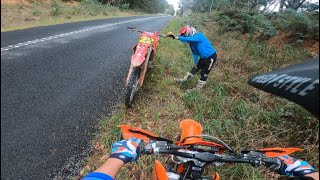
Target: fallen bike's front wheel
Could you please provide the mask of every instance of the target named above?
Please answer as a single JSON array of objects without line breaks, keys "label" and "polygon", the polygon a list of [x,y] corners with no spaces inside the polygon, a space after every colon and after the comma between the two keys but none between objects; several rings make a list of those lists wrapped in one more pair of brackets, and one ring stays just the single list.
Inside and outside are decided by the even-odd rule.
[{"label": "fallen bike's front wheel", "polygon": [[125,92],[125,105],[127,108],[132,106],[132,101],[133,103],[134,96],[137,91],[139,87],[139,78],[141,69],[138,67],[135,68],[134,67],[130,75],[130,76]]}]

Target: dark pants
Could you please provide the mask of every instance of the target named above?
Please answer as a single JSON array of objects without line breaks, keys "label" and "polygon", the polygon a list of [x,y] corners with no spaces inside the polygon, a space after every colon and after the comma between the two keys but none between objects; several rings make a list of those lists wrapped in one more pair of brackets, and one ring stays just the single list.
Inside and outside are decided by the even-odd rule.
[{"label": "dark pants", "polygon": [[196,65],[191,69],[190,73],[194,75],[200,70],[201,77],[200,78],[201,81],[206,81],[211,70],[213,66],[217,60],[217,55],[215,52],[214,54],[207,58],[206,59],[200,58],[197,65]]}]

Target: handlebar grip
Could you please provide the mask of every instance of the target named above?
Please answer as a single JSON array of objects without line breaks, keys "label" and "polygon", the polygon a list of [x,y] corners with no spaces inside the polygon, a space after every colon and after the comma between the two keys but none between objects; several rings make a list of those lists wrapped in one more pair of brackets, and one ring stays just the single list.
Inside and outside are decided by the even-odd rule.
[{"label": "handlebar grip", "polygon": [[269,168],[273,170],[277,170],[283,167],[284,165],[284,163],[279,159],[275,157],[276,158],[265,158],[262,160],[265,164],[264,165]]}]

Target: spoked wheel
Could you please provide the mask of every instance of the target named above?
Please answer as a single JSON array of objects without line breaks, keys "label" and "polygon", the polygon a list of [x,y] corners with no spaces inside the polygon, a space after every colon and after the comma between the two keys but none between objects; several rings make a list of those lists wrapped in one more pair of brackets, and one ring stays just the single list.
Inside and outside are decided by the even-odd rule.
[{"label": "spoked wheel", "polygon": [[139,87],[139,80],[140,72],[140,68],[136,67],[138,68],[134,68],[131,73],[130,76],[128,84],[126,88],[125,97],[125,104],[128,109],[130,106],[131,108],[134,97],[134,96],[137,91]]}]

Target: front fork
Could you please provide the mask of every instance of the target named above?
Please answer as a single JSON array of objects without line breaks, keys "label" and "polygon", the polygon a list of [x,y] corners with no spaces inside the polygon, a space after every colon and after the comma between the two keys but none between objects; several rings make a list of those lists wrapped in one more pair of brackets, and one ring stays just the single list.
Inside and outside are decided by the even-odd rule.
[{"label": "front fork", "polygon": [[[140,66],[139,68],[141,68],[139,79],[139,86],[142,87],[143,85],[144,80],[147,70],[150,57],[153,49],[151,48],[153,47],[149,47],[148,50],[148,52],[144,61]],[[126,81],[126,85],[128,85],[128,82],[130,78],[133,68],[137,67],[135,65],[134,67],[131,63],[129,70]]]}]

